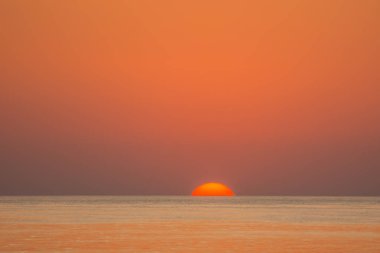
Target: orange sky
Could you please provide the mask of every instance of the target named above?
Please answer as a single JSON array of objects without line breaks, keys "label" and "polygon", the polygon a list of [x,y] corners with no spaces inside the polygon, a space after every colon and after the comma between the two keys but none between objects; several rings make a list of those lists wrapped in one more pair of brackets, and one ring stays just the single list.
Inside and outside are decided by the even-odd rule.
[{"label": "orange sky", "polygon": [[0,169],[0,194],[61,193],[187,194],[197,185],[205,181],[221,181],[233,187],[237,194],[380,194],[380,68],[380,1],[183,1],[56,1],[0,0]]}]

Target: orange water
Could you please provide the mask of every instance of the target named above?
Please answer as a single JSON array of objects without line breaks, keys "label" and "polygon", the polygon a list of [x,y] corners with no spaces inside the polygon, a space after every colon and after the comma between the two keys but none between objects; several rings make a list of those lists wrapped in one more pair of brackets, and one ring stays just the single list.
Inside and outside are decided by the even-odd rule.
[{"label": "orange water", "polygon": [[0,197],[0,252],[269,252],[319,252],[323,253],[334,252],[380,252],[380,198],[348,197],[239,197],[232,198],[150,197],[81,196],[73,197]]}]

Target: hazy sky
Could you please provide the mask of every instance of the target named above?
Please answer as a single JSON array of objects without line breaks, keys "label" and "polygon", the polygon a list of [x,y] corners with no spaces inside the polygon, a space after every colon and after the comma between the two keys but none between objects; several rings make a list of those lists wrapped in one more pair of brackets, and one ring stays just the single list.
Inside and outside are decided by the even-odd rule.
[{"label": "hazy sky", "polygon": [[267,194],[380,195],[380,0],[348,1],[325,0],[317,1],[235,1],[174,0],[78,1],[0,0],[0,194],[190,194],[194,187],[206,181],[220,181],[230,186],[237,194],[254,195]]}]

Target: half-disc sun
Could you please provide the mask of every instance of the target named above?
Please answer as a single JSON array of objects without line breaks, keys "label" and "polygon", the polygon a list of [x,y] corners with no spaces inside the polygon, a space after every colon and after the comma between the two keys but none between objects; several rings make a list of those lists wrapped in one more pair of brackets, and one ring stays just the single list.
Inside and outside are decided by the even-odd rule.
[{"label": "half-disc sun", "polygon": [[210,182],[211,183],[206,183],[199,186],[194,189],[192,193],[192,196],[234,196],[235,194],[230,188],[223,184],[222,183]]}]

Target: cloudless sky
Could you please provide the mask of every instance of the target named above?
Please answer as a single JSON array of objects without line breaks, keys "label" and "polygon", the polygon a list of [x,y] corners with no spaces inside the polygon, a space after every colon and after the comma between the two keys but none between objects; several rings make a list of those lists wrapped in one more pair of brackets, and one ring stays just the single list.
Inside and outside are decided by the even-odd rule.
[{"label": "cloudless sky", "polygon": [[239,195],[380,195],[380,0],[349,1],[327,0],[315,1],[185,0],[65,1],[0,0],[0,194],[190,194],[194,187],[206,181],[219,181],[228,185]]}]

